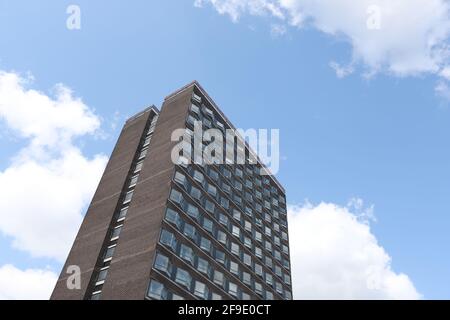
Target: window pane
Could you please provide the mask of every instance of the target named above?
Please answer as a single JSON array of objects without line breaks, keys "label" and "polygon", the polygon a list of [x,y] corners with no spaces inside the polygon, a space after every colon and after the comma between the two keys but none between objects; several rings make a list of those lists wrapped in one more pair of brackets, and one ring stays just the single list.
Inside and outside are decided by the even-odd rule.
[{"label": "window pane", "polygon": [[191,280],[192,280],[190,275],[187,271],[180,268],[178,268],[176,274],[175,281],[179,284],[185,287],[189,290],[191,285]]},{"label": "window pane", "polygon": [[194,256],[192,248],[184,244],[181,244],[180,249],[180,257],[187,261],[191,264],[194,265]]},{"label": "window pane", "polygon": [[211,241],[209,239],[202,237],[200,241],[200,248],[208,252],[209,254],[211,250]]},{"label": "window pane", "polygon": [[112,234],[111,235],[111,239],[117,238],[120,234],[122,229],[122,226],[120,226],[114,229],[113,230]]},{"label": "window pane", "polygon": [[213,278],[214,283],[215,283],[223,287],[224,285],[224,274],[222,272],[215,270],[214,273],[214,280]]},{"label": "window pane", "polygon": [[121,210],[119,214],[118,219],[120,219],[126,217],[128,211],[128,207],[126,207],[122,209]]},{"label": "window pane", "polygon": [[105,270],[101,270],[98,275],[97,282],[105,280],[109,269],[103,269]]},{"label": "window pane", "polygon": [[184,226],[184,231],[183,229],[184,235],[185,235],[195,241],[196,239],[196,231],[195,227],[191,225],[186,223]]},{"label": "window pane", "polygon": [[203,225],[204,229],[210,232],[211,234],[213,231],[213,221],[205,217],[203,219]]},{"label": "window pane", "polygon": [[200,272],[208,275],[209,273],[209,265],[208,261],[204,259],[199,257],[197,260],[197,270]]},{"label": "window pane", "polygon": [[168,275],[170,275],[170,263],[169,258],[159,253],[158,253],[155,259],[154,268]]},{"label": "window pane", "polygon": [[176,248],[177,244],[175,236],[171,233],[163,229],[161,233],[160,242],[164,245],[168,246],[169,247],[174,251],[176,251]]},{"label": "window pane", "polygon": [[203,299],[206,299],[207,297],[207,291],[206,286],[204,283],[197,281],[195,281],[194,291],[194,295]]},{"label": "window pane", "polygon": [[148,291],[147,296],[154,299],[161,300],[165,299],[165,290],[163,284],[155,280],[151,280]]}]

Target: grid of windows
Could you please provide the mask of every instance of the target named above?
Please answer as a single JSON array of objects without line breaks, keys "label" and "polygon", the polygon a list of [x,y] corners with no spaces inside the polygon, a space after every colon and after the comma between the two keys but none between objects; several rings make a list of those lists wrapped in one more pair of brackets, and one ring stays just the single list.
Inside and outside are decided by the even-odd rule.
[{"label": "grid of windows", "polygon": [[[93,274],[90,285],[92,293],[88,299],[95,300],[99,300],[101,296],[103,285],[107,277],[111,260],[114,254],[128,211],[129,205],[133,197],[135,187],[138,182],[140,172],[143,167],[144,160],[148,152],[148,147],[151,140],[153,131],[156,125],[158,115],[153,115],[152,119],[142,137],[141,142],[131,168],[130,171],[129,177],[124,188],[121,203],[111,223],[110,230],[107,241],[107,247],[103,249],[102,258],[98,267],[98,271]],[[151,286],[156,293],[158,285],[155,281]],[[162,290],[160,293],[160,298],[167,297]]]},{"label": "grid of windows", "polygon": [[[287,228],[286,204],[283,192],[270,177],[262,175],[260,165],[210,165],[206,166],[188,165],[178,166],[174,176],[174,182],[165,219],[177,232],[171,232],[173,238],[169,244],[159,241],[187,263],[186,271],[190,272],[189,265],[196,269],[231,297],[243,299],[254,298],[249,293],[257,294],[260,298],[273,299],[291,299],[291,290],[289,252]],[[193,103],[187,121],[187,131],[192,134],[194,121],[201,121],[206,128],[226,129],[226,125],[219,115],[205,105],[202,98],[197,94],[192,99]],[[180,235],[190,239],[206,256],[212,259],[212,263],[193,251],[193,256],[180,251]],[[242,152],[250,158],[249,150],[241,143],[237,143],[235,150],[236,157],[242,157]],[[210,291],[209,297],[214,300],[215,293]],[[192,286],[190,292],[199,297],[195,292]]]}]

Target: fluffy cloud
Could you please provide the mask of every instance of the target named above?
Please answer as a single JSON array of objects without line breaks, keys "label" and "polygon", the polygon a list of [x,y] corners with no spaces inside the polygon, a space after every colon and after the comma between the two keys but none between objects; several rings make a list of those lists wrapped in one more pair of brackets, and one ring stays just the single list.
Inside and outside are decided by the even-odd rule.
[{"label": "fluffy cloud", "polygon": [[0,268],[0,300],[47,300],[50,296],[55,284],[57,280],[57,275],[52,272],[46,270],[34,269],[20,270],[11,265],[6,265],[1,267]]},{"label": "fluffy cloud", "polygon": [[97,132],[101,121],[79,98],[74,97],[71,91],[63,85],[56,85],[53,96],[28,88],[33,79],[21,77],[17,74],[0,71],[0,117],[9,133],[24,139],[29,143],[11,158],[11,164],[0,173],[0,231],[12,239],[14,247],[29,252],[32,256],[49,257],[63,262],[81,222],[83,210],[90,200],[94,192],[107,161],[105,155],[97,155],[91,158],[85,156],[75,142],[77,138]]},{"label": "fluffy cloud", "polygon": [[364,209],[362,200],[354,199],[346,206],[324,203],[314,206],[308,203],[301,206],[292,206],[288,207],[294,296],[295,299],[421,299],[420,295],[407,275],[393,272],[390,264],[391,258],[377,242],[375,236],[371,233],[369,220],[373,219],[373,208]]},{"label": "fluffy cloud", "polygon": [[[285,21],[293,27],[313,27],[320,31],[348,42],[352,49],[352,56],[348,64],[352,66],[359,65],[363,67],[365,75],[372,75],[379,72],[384,72],[398,76],[405,76],[423,74],[431,74],[439,76],[448,68],[450,49],[448,42],[450,31],[450,4],[446,0],[345,0],[325,1],[303,0],[196,0],[196,5],[201,6],[207,3],[211,4],[219,13],[229,15],[233,21],[237,21],[243,14],[272,16],[276,20]],[[335,68],[341,76],[349,73]]]}]

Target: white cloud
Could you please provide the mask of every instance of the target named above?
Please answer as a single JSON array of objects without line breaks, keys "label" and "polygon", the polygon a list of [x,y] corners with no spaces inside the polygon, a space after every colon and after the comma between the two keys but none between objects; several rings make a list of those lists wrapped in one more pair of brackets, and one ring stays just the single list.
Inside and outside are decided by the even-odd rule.
[{"label": "white cloud", "polygon": [[378,243],[376,237],[371,233],[369,221],[373,219],[373,207],[364,210],[362,200],[354,199],[346,206],[340,206],[329,203],[322,203],[316,206],[307,203],[301,206],[288,206],[290,237],[294,299],[421,299],[420,295],[407,275],[394,272],[391,267],[391,258]]},{"label": "white cloud", "polygon": [[332,61],[331,63],[330,61],[330,66],[335,72],[337,77],[339,78],[343,78],[348,76],[354,72],[354,69],[352,65],[344,66],[334,61]]},{"label": "white cloud", "polygon": [[271,27],[270,31],[272,36],[274,37],[278,37],[283,35],[286,34],[287,31],[286,26],[285,26],[281,24],[272,24]]},{"label": "white cloud", "polygon": [[439,80],[435,87],[435,91],[437,95],[445,99],[446,100],[450,101],[450,87],[447,81],[441,80],[440,82]]},{"label": "white cloud", "polygon": [[5,265],[0,268],[0,300],[48,300],[57,280],[57,274],[47,270],[33,269],[21,270],[11,265]]},{"label": "white cloud", "polygon": [[24,79],[17,74],[0,71],[0,117],[9,130],[30,143],[11,158],[11,165],[0,173],[0,231],[12,238],[14,247],[28,252],[33,256],[54,258],[60,261],[64,261],[81,222],[83,210],[91,199],[107,161],[105,155],[96,155],[91,158],[85,156],[75,143],[74,139],[90,134],[96,133],[100,125],[100,119],[78,98],[74,97],[69,89],[62,85],[57,85],[53,97],[29,88],[31,78]]},{"label": "white cloud", "polygon": [[[221,14],[228,14],[233,21],[237,21],[243,14],[259,15],[271,15],[275,18],[289,20],[291,25],[299,28],[312,26],[320,31],[348,42],[353,50],[350,64],[363,65],[365,75],[371,75],[382,72],[400,76],[418,75],[424,73],[438,75],[448,64],[450,48],[448,42],[450,31],[450,5],[448,1],[442,0],[344,0],[326,1],[304,0],[196,0],[200,4],[209,3]],[[253,6],[261,10],[252,10]]]}]

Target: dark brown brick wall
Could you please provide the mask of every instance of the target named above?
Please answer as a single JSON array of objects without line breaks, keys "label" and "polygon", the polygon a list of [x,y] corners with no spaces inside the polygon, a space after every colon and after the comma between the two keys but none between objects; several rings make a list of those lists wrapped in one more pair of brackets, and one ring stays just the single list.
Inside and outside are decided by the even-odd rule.
[{"label": "dark brown brick wall", "polygon": [[[151,112],[147,112],[141,116],[126,123],[121,133],[87,212],[51,297],[54,300],[79,300],[83,299],[93,271],[103,244],[113,215],[117,206],[118,201],[137,149],[141,137],[147,121]],[[66,272],[68,266],[77,264],[81,269],[81,290],[71,290],[67,289],[66,281],[69,275]]]},{"label": "dark brown brick wall", "polygon": [[174,165],[171,160],[171,151],[176,142],[171,142],[171,134],[176,129],[185,128],[185,120],[189,109],[192,92],[192,88],[164,102],[155,130],[145,162],[137,183],[124,226],[122,230],[106,281],[103,287],[102,299],[117,299],[144,300],[150,277],[150,272],[154,256],[156,244],[158,240],[166,204],[170,189],[170,183],[174,170]]}]

